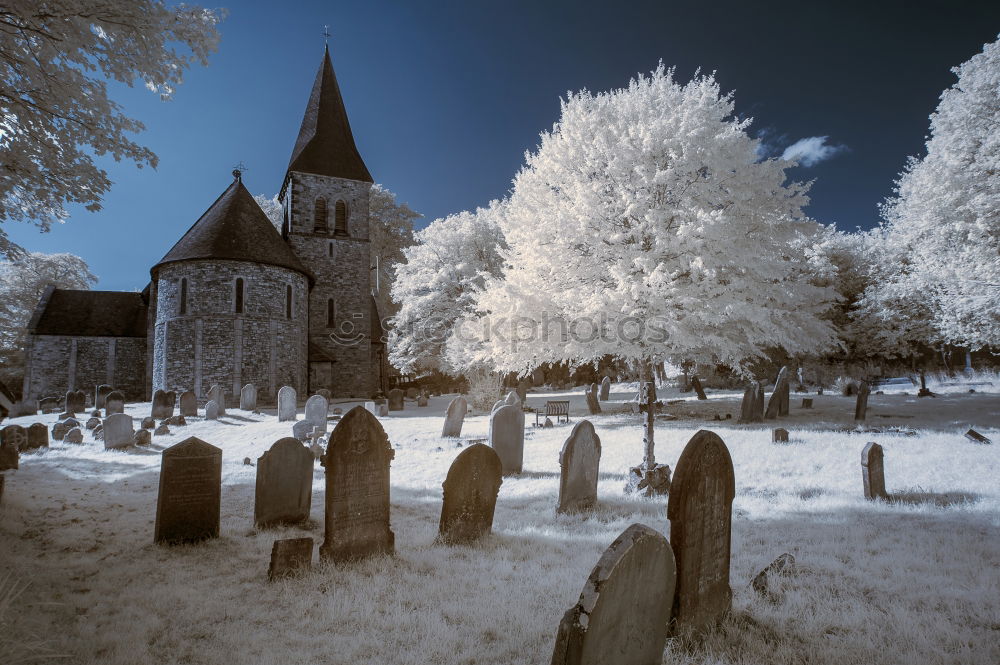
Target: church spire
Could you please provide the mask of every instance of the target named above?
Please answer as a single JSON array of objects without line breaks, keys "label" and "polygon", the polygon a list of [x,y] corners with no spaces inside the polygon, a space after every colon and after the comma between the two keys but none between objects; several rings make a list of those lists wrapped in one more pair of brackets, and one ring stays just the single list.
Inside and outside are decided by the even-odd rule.
[{"label": "church spire", "polygon": [[368,182],[373,180],[356,147],[339,87],[332,65],[327,47],[313,86],[289,164],[288,170]]}]

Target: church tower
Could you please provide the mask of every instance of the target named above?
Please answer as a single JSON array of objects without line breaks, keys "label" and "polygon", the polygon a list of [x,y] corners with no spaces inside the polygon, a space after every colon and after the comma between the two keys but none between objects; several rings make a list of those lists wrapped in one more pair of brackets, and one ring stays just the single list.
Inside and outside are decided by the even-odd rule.
[{"label": "church tower", "polygon": [[370,279],[369,192],[373,180],[356,147],[337,80],[326,48],[312,89],[280,194],[284,217],[282,234],[296,255],[316,278],[308,300],[308,389],[310,393],[326,388],[335,397],[370,397],[377,389],[379,367],[373,357],[372,335],[375,324]]}]

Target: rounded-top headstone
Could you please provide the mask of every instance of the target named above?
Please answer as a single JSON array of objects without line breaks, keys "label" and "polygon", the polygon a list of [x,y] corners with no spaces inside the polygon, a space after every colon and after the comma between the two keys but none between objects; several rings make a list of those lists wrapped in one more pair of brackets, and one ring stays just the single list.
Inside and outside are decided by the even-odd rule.
[{"label": "rounded-top headstone", "polygon": [[213,400],[206,403],[205,410],[205,418],[208,420],[217,420],[220,416],[220,408],[218,403]]},{"label": "rounded-top headstone", "polygon": [[180,394],[179,404],[180,416],[185,417],[196,417],[198,414],[198,402],[196,394],[193,391],[189,390]]},{"label": "rounded-top headstone", "polygon": [[252,410],[256,409],[257,399],[257,388],[252,384],[248,383],[241,389],[240,398],[240,409],[252,411]]},{"label": "rounded-top headstone", "polygon": [[255,489],[254,522],[257,527],[265,527],[277,524],[302,522],[308,519],[310,510],[314,457],[313,453],[297,439],[286,436],[276,442],[258,458]]},{"label": "rounded-top headstone", "polygon": [[496,452],[488,446],[478,443],[463,450],[456,458],[450,467],[443,485],[444,496],[439,526],[439,537],[442,541],[450,543],[470,542],[490,532],[492,527],[498,491],[502,483],[502,464]]},{"label": "rounded-top headstone", "polygon": [[120,414],[116,413],[105,418],[102,424],[102,429],[105,448],[108,449],[123,448],[133,444],[134,439],[133,422],[133,418],[126,414]]},{"label": "rounded-top headstone", "polygon": [[65,443],[78,444],[82,444],[84,439],[82,430],[78,427],[72,427],[66,434],[63,439]]},{"label": "rounded-top headstone", "polygon": [[518,395],[516,391],[509,391],[504,402],[509,405],[520,405],[522,402]]},{"label": "rounded-top headstone", "polygon": [[592,424],[585,419],[576,424],[561,451],[559,460],[561,469],[560,478],[558,512],[573,512],[587,510],[597,502],[597,489],[601,451],[601,442]]},{"label": "rounded-top headstone", "polygon": [[310,397],[306,402],[304,420],[310,422],[316,427],[320,427],[325,434],[327,430],[328,400],[321,395],[317,394]]},{"label": "rounded-top headstone", "polygon": [[151,410],[151,416],[156,419],[164,419],[172,417],[176,401],[176,395],[175,391],[156,390],[153,395]]},{"label": "rounded-top headstone", "polygon": [[95,392],[95,409],[99,409],[104,408],[107,395],[111,393],[114,389],[109,385],[103,384],[96,386]]},{"label": "rounded-top headstone", "polygon": [[124,413],[124,408],[125,400],[124,396],[120,391],[114,390],[109,393],[105,398],[105,402],[104,406],[105,410],[105,415],[108,416],[115,414],[120,414]]},{"label": "rounded-top headstone", "polygon": [[388,392],[388,411],[400,410],[404,410],[404,395],[403,391],[397,388],[398,389],[393,389]]},{"label": "rounded-top headstone", "polygon": [[24,450],[28,444],[28,433],[26,429],[19,425],[11,424],[0,429],[0,441],[6,444],[13,446],[16,451]]},{"label": "rounded-top headstone", "polygon": [[49,446],[49,433],[47,427],[42,423],[34,423],[26,429],[27,442],[26,443],[26,449],[33,449],[47,447]]},{"label": "rounded-top headstone", "polygon": [[278,421],[293,421],[296,419],[297,405],[297,397],[295,389],[290,386],[282,386],[278,392]]},{"label": "rounded-top headstone", "polygon": [[518,474],[522,472],[524,441],[524,413],[519,405],[506,405],[500,407],[492,413],[490,420],[489,438],[490,444],[501,459],[504,475]]}]

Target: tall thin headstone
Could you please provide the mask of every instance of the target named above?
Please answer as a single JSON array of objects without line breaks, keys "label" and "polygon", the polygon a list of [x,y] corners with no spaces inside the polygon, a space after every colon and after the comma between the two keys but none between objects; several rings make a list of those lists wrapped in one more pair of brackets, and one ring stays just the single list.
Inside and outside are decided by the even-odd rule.
[{"label": "tall thin headstone", "polygon": [[489,442],[500,458],[502,465],[503,475],[521,474],[523,463],[524,435],[524,413],[520,406],[510,405],[500,406],[490,416]]},{"label": "tall thin headstone", "polygon": [[765,414],[765,419],[772,419],[776,418],[780,415],[787,415],[787,405],[789,384],[787,367],[782,367],[777,378],[774,389],[768,402]]},{"label": "tall thin headstone", "polygon": [[325,509],[325,539],[320,549],[321,557],[335,561],[351,560],[378,554],[392,554],[394,550],[394,535],[390,527],[390,465],[394,453],[387,436],[377,418],[360,406],[355,406],[340,420],[333,431],[323,460],[326,474]]},{"label": "tall thin headstone", "polygon": [[95,392],[95,409],[101,409],[105,407],[107,395],[113,391],[112,386],[104,384],[96,386]]},{"label": "tall thin headstone", "polygon": [[293,421],[296,419],[297,407],[297,397],[295,389],[290,386],[282,386],[278,392],[278,418],[279,422],[288,421]]},{"label": "tall thin headstone", "polygon": [[198,414],[198,403],[196,394],[192,391],[188,390],[183,392],[180,396],[179,403],[179,407],[180,415],[184,417],[196,417]]},{"label": "tall thin headstone", "polygon": [[207,395],[207,400],[215,402],[218,408],[219,415],[225,415],[226,413],[225,393],[222,387],[217,384],[213,384],[210,388]]},{"label": "tall thin headstone", "polygon": [[295,438],[285,437],[276,442],[257,459],[255,489],[254,522],[257,527],[303,522],[309,518],[314,458],[312,451]]},{"label": "tall thin headstone", "polygon": [[125,448],[133,444],[134,439],[133,418],[126,414],[116,413],[106,417],[102,423],[103,427],[102,431],[104,440],[105,449]]},{"label": "tall thin headstone", "polygon": [[451,401],[448,408],[442,432],[442,437],[457,437],[461,436],[462,427],[468,410],[467,402],[464,397],[458,396]]},{"label": "tall thin headstone", "polygon": [[168,544],[197,541],[218,537],[220,525],[221,487],[221,466],[222,450],[195,437],[191,437],[163,451],[162,455],[154,533],[154,542]]},{"label": "tall thin headstone", "polygon": [[730,586],[731,509],[735,493],[735,480],[731,456],[723,440],[711,431],[701,430],[695,434],[685,447],[678,461],[668,500],[668,517],[670,521],[670,541],[677,567],[677,584],[674,599],[674,632],[679,633],[703,633],[715,626],[730,609],[732,597]]},{"label": "tall thin headstone", "polygon": [[257,407],[257,388],[252,384],[248,383],[241,388],[240,399],[240,409],[254,411]]},{"label": "tall thin headstone", "polygon": [[600,414],[602,412],[598,398],[598,387],[596,383],[592,383],[585,391],[585,397],[589,413],[592,415]]},{"label": "tall thin headstone", "polygon": [[599,400],[606,401],[610,399],[610,391],[611,381],[609,377],[605,376],[602,380],[600,386]]},{"label": "tall thin headstone", "polygon": [[321,428],[324,434],[327,430],[327,421],[329,404],[327,399],[321,395],[317,394],[311,396],[307,401],[305,405],[304,416],[304,420],[309,422],[315,427]]},{"label": "tall thin headstone", "polygon": [[866,418],[868,400],[870,392],[870,387],[867,381],[862,381],[859,387],[856,401],[856,405],[854,417],[855,421],[864,421]]},{"label": "tall thin headstone", "polygon": [[209,400],[205,406],[205,420],[217,420],[221,414],[221,410],[218,403],[213,400]]},{"label": "tall thin headstone", "polygon": [[585,419],[576,424],[563,446],[559,459],[561,470],[560,476],[559,497],[557,512],[564,513],[588,510],[597,503],[597,488],[601,451],[601,442],[592,424]]},{"label": "tall thin headstone", "polygon": [[884,452],[882,446],[874,442],[869,442],[862,451],[862,469],[864,492],[865,498],[869,500],[887,500],[889,496],[886,490],[884,474]]},{"label": "tall thin headstone", "polygon": [[502,482],[501,461],[493,449],[483,444],[473,444],[458,455],[450,467],[443,485],[443,501],[439,527],[439,540],[450,543],[463,543],[475,540],[491,531],[498,492]]}]

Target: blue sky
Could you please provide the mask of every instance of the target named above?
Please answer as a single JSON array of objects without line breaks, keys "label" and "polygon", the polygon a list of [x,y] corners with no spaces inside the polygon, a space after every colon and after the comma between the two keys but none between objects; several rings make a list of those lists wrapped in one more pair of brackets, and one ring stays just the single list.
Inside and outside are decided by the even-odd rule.
[{"label": "blue sky", "polygon": [[73,209],[69,220],[45,235],[28,225],[6,224],[13,240],[33,251],[76,253],[88,261],[103,290],[140,290],[149,280],[149,271],[230,182],[232,166],[241,161],[248,167],[243,180],[252,192],[272,195],[279,189],[323,49],[323,25],[329,24],[331,54],[359,148],[374,178],[427,217],[421,223],[502,197],[539,133],[558,119],[559,98],[571,89],[605,90],[626,84],[630,76],[653,69],[661,59],[685,81],[698,69],[715,72],[724,90],[734,92],[738,113],[750,116],[772,154],[792,153],[814,164],[789,171],[795,180],[815,180],[809,214],[845,230],[877,224],[877,205],[888,193],[908,154],[921,154],[929,117],[942,90],[955,81],[949,70],[975,54],[1000,31],[1000,2],[604,2],[580,1],[352,2],[262,2],[248,0],[228,3],[220,48],[207,67],[190,70],[171,102],[163,103],[140,87],[116,89],[113,96],[148,127],[138,140],[159,154],[159,168],[141,170],[127,163],[105,165],[115,184],[99,213]]}]

